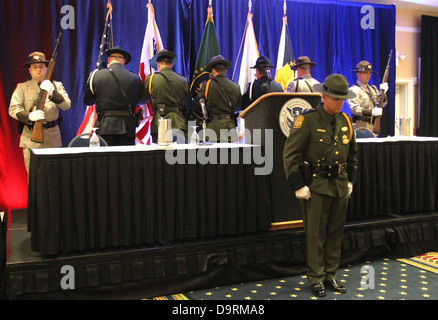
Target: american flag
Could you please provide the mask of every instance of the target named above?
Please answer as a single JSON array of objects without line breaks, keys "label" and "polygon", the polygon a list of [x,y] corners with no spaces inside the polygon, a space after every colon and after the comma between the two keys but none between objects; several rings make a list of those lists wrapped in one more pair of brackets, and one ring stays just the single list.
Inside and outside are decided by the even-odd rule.
[{"label": "american flag", "polygon": [[[95,69],[99,70],[106,67],[106,63],[102,61],[102,57],[105,52],[106,51],[114,46],[113,36],[112,21],[112,13],[113,9],[110,0],[108,0],[107,7],[108,11],[107,12],[104,30],[103,33],[99,50],[99,54]],[[79,128],[77,134],[78,135],[85,133],[92,133],[94,127],[97,120],[97,116],[96,105],[87,106],[85,114],[84,119]]]}]

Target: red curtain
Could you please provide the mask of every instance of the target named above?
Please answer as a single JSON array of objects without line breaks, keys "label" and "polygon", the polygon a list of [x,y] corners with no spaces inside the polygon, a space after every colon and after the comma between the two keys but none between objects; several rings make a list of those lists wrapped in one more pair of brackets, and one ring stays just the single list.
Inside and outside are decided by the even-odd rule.
[{"label": "red curtain", "polygon": [[0,69],[0,210],[5,211],[5,210],[27,208],[27,174],[25,169],[22,151],[19,147],[19,137],[16,124],[13,119],[8,116],[8,104],[5,98],[2,83],[2,73]]},{"label": "red curtain", "polygon": [[[45,52],[50,57],[53,39],[52,32],[51,6],[50,1],[38,1],[19,0],[15,1],[0,1],[0,26],[3,31],[0,36],[0,43],[6,44],[0,55],[0,165],[0,210],[9,210],[26,208],[28,199],[27,188],[27,173],[25,169],[22,150],[19,146],[19,136],[17,130],[17,121],[9,117],[8,110],[11,96],[17,84],[26,81],[30,78],[28,70],[21,65],[28,60],[28,56],[31,52],[38,51]],[[60,12],[58,8],[54,6],[56,12]]]}]

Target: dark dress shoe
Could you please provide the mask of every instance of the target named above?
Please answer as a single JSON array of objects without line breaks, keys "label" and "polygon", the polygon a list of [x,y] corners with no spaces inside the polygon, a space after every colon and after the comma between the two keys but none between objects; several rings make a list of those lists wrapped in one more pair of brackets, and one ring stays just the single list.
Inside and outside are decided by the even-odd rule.
[{"label": "dark dress shoe", "polygon": [[326,296],[326,292],[325,287],[323,283],[324,282],[317,282],[319,283],[311,284],[311,289],[314,295],[318,297],[322,297]]},{"label": "dark dress shoe", "polygon": [[326,287],[335,292],[344,293],[348,292],[347,291],[346,287],[339,284],[337,280],[335,279],[331,280],[326,280],[324,283]]}]

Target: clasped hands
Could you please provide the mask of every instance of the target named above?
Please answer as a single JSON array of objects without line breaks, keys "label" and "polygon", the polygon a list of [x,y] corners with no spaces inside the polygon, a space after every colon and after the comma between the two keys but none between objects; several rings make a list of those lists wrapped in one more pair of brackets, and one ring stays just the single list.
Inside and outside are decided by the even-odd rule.
[{"label": "clasped hands", "polygon": [[[311,198],[311,194],[310,190],[308,186],[304,186],[304,187],[296,191],[295,192],[296,197],[297,199],[308,200]],[[353,184],[352,182],[348,182],[348,196],[350,197],[353,191]]]}]

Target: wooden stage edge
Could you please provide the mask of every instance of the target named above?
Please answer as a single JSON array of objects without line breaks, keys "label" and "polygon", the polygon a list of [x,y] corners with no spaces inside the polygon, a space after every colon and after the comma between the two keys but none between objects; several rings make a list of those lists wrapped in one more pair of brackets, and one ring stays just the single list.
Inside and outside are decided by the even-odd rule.
[{"label": "wooden stage edge", "polygon": [[292,221],[289,221],[272,223],[271,226],[270,231],[273,231],[291,229],[302,228],[303,226],[303,220],[296,220]]}]

